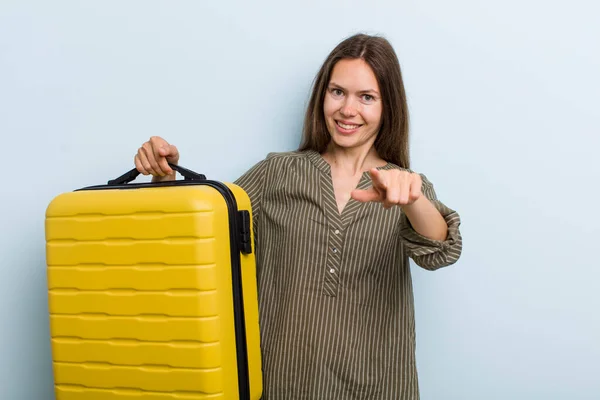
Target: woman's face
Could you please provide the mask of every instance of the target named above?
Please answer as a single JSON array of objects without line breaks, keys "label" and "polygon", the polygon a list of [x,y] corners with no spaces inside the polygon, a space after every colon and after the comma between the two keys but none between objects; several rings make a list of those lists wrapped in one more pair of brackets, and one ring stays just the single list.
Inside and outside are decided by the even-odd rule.
[{"label": "woman's face", "polygon": [[334,144],[343,148],[354,149],[365,147],[370,148],[374,143],[381,124],[381,119],[383,106],[377,80],[370,66],[363,59],[345,59],[340,61],[334,66],[324,100],[324,113],[327,127]]}]

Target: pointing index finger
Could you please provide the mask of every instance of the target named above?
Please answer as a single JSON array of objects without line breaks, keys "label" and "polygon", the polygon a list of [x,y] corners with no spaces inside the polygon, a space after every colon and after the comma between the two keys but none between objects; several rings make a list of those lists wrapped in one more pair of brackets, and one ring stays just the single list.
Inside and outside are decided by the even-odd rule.
[{"label": "pointing index finger", "polygon": [[386,191],[388,186],[385,172],[377,170],[376,168],[372,168],[369,172],[371,176],[372,180],[372,185],[376,188],[381,191]]}]

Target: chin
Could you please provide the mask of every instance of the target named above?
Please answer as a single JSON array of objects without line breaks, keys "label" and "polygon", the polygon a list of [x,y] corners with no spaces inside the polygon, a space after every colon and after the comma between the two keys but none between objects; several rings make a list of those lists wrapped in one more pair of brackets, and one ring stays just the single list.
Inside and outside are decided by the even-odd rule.
[{"label": "chin", "polygon": [[331,143],[337,147],[344,148],[353,148],[358,147],[362,144],[360,142],[353,138],[345,137],[340,137],[335,135],[331,135],[332,138]]},{"label": "chin", "polygon": [[369,139],[364,137],[365,136],[360,134],[364,132],[357,132],[351,135],[343,135],[336,132],[331,133],[331,130],[329,133],[331,139],[331,143],[337,147],[344,148],[354,148],[361,147],[366,145],[370,142]]}]

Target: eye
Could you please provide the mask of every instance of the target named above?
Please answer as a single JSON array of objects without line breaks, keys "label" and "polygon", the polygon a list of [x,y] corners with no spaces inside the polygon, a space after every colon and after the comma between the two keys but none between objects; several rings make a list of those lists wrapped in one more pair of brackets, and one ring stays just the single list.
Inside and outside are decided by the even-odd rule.
[{"label": "eye", "polygon": [[375,96],[374,98],[373,96],[368,94],[364,94],[363,96],[363,100],[366,102],[371,102],[375,100]]},{"label": "eye", "polygon": [[331,94],[335,97],[339,97],[343,96],[343,91],[340,89],[336,88],[332,88],[331,90]]}]

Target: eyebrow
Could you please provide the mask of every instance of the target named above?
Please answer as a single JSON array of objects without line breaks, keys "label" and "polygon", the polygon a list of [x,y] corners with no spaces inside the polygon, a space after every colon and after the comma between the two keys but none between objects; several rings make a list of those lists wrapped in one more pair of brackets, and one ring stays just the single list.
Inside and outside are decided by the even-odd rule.
[{"label": "eyebrow", "polygon": [[[362,90],[357,93],[363,94],[372,93],[378,95],[376,96],[380,96],[379,92],[373,89],[369,89],[365,90]],[[336,88],[346,90],[345,88],[338,84],[332,81],[331,81],[329,85],[330,86],[332,86]]]}]

